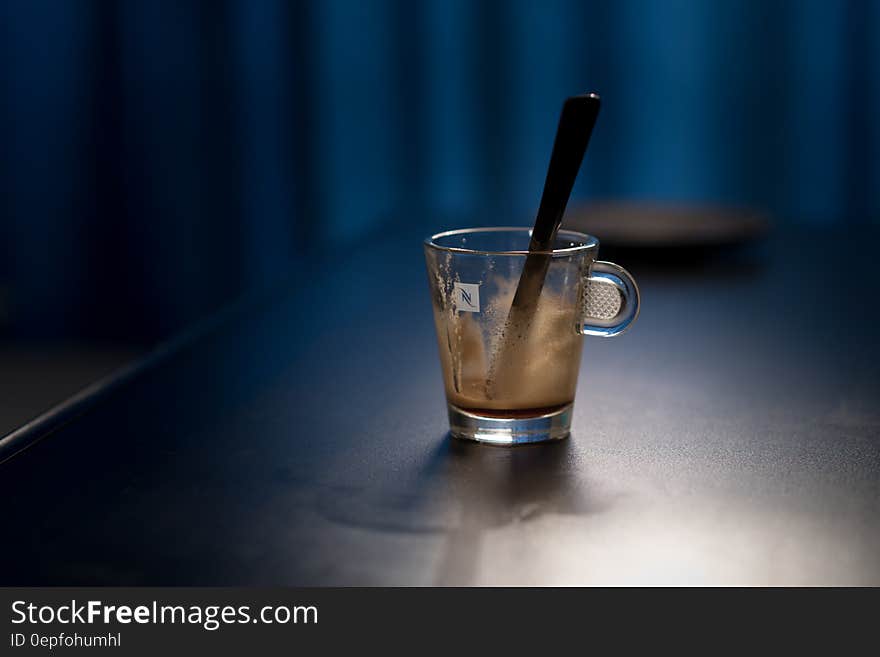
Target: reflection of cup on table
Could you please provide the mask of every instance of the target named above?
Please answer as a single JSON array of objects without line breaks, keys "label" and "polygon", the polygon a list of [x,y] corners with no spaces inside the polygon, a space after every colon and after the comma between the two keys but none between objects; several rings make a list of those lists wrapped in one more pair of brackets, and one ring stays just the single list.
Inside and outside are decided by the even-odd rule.
[{"label": "reflection of cup on table", "polygon": [[[560,230],[551,253],[543,288],[528,327],[508,326],[507,318],[528,251],[530,231],[526,228],[478,228],[439,233],[425,241],[425,251],[452,435],[457,437],[500,444],[517,444],[564,438],[570,431],[572,409],[579,370],[583,335],[615,336],[626,330],[637,317],[639,302],[638,288],[630,275],[617,265],[596,260],[599,244],[594,237],[575,232]],[[504,361],[492,362],[502,350]]]}]

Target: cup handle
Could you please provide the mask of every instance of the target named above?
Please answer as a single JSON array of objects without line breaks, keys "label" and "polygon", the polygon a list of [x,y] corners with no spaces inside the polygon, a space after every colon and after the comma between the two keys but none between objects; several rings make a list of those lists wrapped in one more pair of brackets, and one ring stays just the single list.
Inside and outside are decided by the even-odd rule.
[{"label": "cup handle", "polygon": [[579,331],[585,335],[605,337],[614,337],[626,331],[638,317],[640,299],[638,287],[634,279],[625,269],[614,263],[596,260],[592,265],[588,275],[584,280],[582,298],[582,323]]}]

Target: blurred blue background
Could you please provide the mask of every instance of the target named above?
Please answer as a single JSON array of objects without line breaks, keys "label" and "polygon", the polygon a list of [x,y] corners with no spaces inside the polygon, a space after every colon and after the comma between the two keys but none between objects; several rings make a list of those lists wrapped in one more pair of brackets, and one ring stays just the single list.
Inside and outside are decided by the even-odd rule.
[{"label": "blurred blue background", "polygon": [[424,233],[443,228],[436,217],[461,214],[488,217],[480,223],[522,223],[537,205],[562,99],[591,89],[603,95],[603,110],[575,194],[578,199],[662,199],[765,207],[780,222],[822,226],[880,221],[880,2],[801,0],[536,1],[396,0],[288,2],[273,0],[91,2],[84,0],[2,1],[2,213],[0,227],[0,332],[9,338],[83,338],[148,343],[173,332],[249,288],[272,285],[317,247],[346,244],[399,218],[424,223]]}]

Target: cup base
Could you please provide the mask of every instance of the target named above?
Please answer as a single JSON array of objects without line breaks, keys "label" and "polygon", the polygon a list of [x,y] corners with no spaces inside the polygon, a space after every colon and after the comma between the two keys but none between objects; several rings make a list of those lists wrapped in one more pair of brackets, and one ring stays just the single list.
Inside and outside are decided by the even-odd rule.
[{"label": "cup base", "polygon": [[457,438],[496,445],[509,446],[565,439],[569,435],[573,404],[568,404],[553,412],[529,417],[503,417],[483,415],[465,410],[447,403],[451,435]]}]

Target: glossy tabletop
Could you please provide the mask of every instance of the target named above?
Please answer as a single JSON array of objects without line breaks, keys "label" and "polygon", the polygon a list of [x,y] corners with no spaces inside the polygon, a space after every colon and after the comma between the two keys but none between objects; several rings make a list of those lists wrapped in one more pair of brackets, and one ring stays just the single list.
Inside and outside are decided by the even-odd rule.
[{"label": "glossy tabletop", "polygon": [[345,255],[318,254],[281,290],[245,301],[160,350],[149,359],[5,440],[5,456],[29,445],[0,465],[0,496],[4,499],[1,584],[272,585],[593,584],[880,584],[880,351],[874,233],[778,232],[746,254],[673,266],[662,256],[650,264],[620,260],[641,282],[642,316],[630,332],[616,339],[586,338],[571,438],[559,443],[509,449],[450,440],[419,235],[402,231],[393,239],[372,240]]}]

